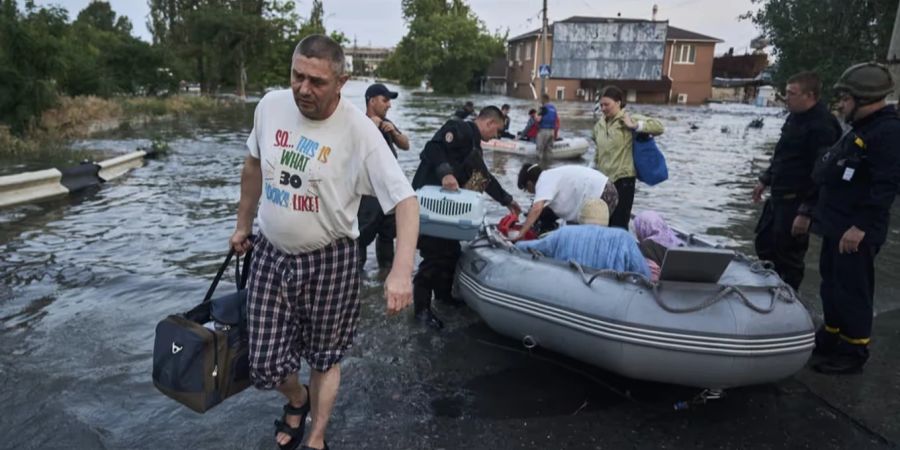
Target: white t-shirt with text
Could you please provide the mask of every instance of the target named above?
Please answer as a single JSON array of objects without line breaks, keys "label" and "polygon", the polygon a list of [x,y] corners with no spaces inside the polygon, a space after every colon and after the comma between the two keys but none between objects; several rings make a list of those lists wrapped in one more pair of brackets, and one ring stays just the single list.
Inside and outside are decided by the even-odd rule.
[{"label": "white t-shirt with text", "polygon": [[586,199],[595,198],[601,198],[609,178],[598,170],[583,166],[568,165],[545,170],[541,174],[535,186],[535,202],[546,201],[546,207],[550,207],[557,216],[569,222],[577,220],[582,207]]},{"label": "white t-shirt with text", "polygon": [[267,93],[256,107],[253,130],[246,142],[252,157],[260,159],[262,175],[262,192],[257,217],[260,230],[277,249],[288,254],[304,253],[324,247],[339,238],[358,238],[357,212],[362,195],[375,195],[384,211],[392,211],[397,203],[415,194],[380,132],[371,120],[347,100],[342,98],[333,114],[328,119],[317,121],[306,118],[300,113],[290,89]]}]

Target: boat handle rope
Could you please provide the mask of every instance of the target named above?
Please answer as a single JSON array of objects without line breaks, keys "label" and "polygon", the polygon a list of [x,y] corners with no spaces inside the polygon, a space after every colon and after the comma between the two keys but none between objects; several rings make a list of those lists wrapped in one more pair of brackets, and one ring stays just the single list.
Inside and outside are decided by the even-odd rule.
[{"label": "boat handle rope", "polygon": [[655,285],[652,290],[653,296],[658,305],[667,312],[674,313],[689,313],[699,311],[715,304],[727,297],[731,294],[735,294],[747,307],[761,314],[767,314],[773,311],[775,306],[775,299],[781,297],[779,288],[774,288],[771,290],[770,303],[767,308],[761,308],[752,303],[749,299],[739,287],[731,285],[725,286],[717,293],[697,306],[685,308],[674,308],[666,304],[662,299],[658,291],[658,285]]},{"label": "boat handle rope", "polygon": [[590,287],[595,279],[601,276],[605,276],[610,278],[614,278],[618,281],[625,281],[630,278],[635,282],[642,285],[647,288],[652,288],[652,283],[641,275],[633,272],[621,272],[605,269],[601,269],[589,277],[585,272],[581,264],[573,260],[568,260],[568,264],[579,272],[583,282]]},{"label": "boat handle rope", "polygon": [[719,292],[695,306],[684,308],[671,307],[663,300],[659,291],[659,283],[654,283],[646,279],[643,275],[632,272],[619,272],[611,270],[601,270],[591,276],[587,275],[580,264],[570,260],[569,265],[576,269],[587,286],[591,286],[594,280],[602,276],[622,281],[629,280],[650,290],[657,304],[664,310],[671,313],[689,313],[699,311],[709,307],[733,294],[737,296],[748,308],[762,314],[767,314],[773,311],[775,307],[776,299],[789,303],[795,300],[793,290],[783,284],[769,289],[771,295],[768,307],[762,308],[754,304],[738,286],[730,285],[724,285]]}]

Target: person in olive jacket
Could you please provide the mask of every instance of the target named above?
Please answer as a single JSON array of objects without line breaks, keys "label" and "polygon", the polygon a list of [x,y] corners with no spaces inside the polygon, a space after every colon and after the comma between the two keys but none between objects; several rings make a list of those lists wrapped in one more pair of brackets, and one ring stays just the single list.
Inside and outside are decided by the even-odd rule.
[{"label": "person in olive jacket", "polygon": [[655,119],[640,115],[632,115],[625,109],[625,95],[617,86],[608,86],[602,91],[598,104],[602,114],[592,130],[592,138],[596,145],[595,168],[609,177],[614,184],[619,196],[619,201],[609,220],[609,226],[628,229],[635,192],[636,172],[633,156],[633,134],[643,133],[653,136],[661,135],[664,130],[662,123]]}]

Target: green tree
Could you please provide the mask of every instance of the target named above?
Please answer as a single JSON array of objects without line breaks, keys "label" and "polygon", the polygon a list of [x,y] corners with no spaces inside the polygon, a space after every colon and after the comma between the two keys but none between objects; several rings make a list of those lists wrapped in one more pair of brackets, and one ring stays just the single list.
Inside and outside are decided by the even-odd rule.
[{"label": "green tree", "polygon": [[300,25],[304,22],[297,12],[294,1],[287,1],[283,2],[273,2],[266,12],[266,20],[271,28],[269,33],[265,52],[259,55],[259,70],[255,78],[259,83],[259,87],[272,87],[286,84],[289,76],[289,65],[293,51],[300,37]]},{"label": "green tree", "polygon": [[61,44],[67,28],[68,13],[65,9],[54,7],[36,8],[33,2],[26,2],[26,14],[20,13],[15,0],[0,0],[0,121],[10,127],[14,133],[21,134],[34,124],[34,118],[55,104],[57,97],[55,76],[64,71],[63,48]]},{"label": "green tree", "polygon": [[397,79],[405,85],[417,85],[424,79],[430,80],[436,92],[455,94],[464,93],[471,87],[474,79],[484,74],[491,61],[504,54],[506,36],[488,33],[484,25],[463,0],[402,0],[404,17],[408,25],[408,31],[391,56],[378,68],[379,75]]},{"label": "green tree", "polygon": [[173,87],[174,78],[169,75],[165,54],[159,49],[130,35],[132,25],[126,17],[117,17],[108,2],[95,0],[82,10],[69,28],[63,44],[66,48],[65,59],[67,68],[60,78],[60,90],[69,95],[97,95],[106,97],[116,94],[153,94]]},{"label": "green tree", "polygon": [[321,0],[313,0],[310,16],[300,29],[300,35],[304,37],[313,34],[326,34],[326,30],[324,24],[324,9]]},{"label": "green tree", "polygon": [[344,47],[350,43],[349,37],[341,31],[333,30],[329,35],[329,37],[343,47]]},{"label": "green tree", "polygon": [[116,14],[112,9],[109,3],[104,1],[93,1],[78,14],[75,22],[88,25],[98,30],[110,32],[115,31],[116,18]]},{"label": "green tree", "polygon": [[261,11],[241,8],[220,8],[209,5],[190,12],[186,18],[186,24],[189,47],[195,54],[200,56],[201,72],[201,82],[207,92],[217,91],[220,85],[231,85],[238,89],[239,94],[243,94],[251,63],[248,57],[264,50],[265,37],[268,32],[268,25],[261,15]]},{"label": "green tree", "polygon": [[[313,1],[309,19],[301,20],[293,1],[261,0],[149,0],[150,12],[149,24],[154,41],[177,59],[175,71],[190,80],[199,81],[204,92],[213,92],[224,86],[232,86],[242,93],[245,84],[258,88],[286,83],[291,55],[294,47],[301,38],[312,33],[325,33],[324,9],[320,0]],[[341,32],[332,32],[332,37],[347,40]]]},{"label": "green tree", "polygon": [[757,11],[744,14],[740,18],[751,21],[759,27],[773,46],[777,62],[773,78],[777,84],[783,85],[790,76],[802,70],[814,70],[823,78],[826,93],[823,98],[830,98],[830,87],[847,67],[855,63],[867,61],[883,61],[887,52],[899,0],[753,0],[754,4],[761,5]]}]

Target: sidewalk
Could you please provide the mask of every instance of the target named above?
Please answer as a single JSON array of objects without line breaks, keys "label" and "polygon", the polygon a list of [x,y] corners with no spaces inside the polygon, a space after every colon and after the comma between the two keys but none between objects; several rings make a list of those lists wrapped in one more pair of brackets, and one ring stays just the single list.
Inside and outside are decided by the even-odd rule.
[{"label": "sidewalk", "polygon": [[900,446],[900,363],[900,309],[877,316],[875,320],[872,342],[870,346],[871,357],[862,374],[839,376],[825,376],[810,370],[802,371],[796,378],[810,389],[810,391],[834,408],[895,446]]},{"label": "sidewalk", "polygon": [[[526,352],[519,343],[496,335],[467,311],[458,311],[448,322],[462,325],[439,336],[420,335],[414,344],[423,351],[404,362],[418,369],[400,375],[394,370],[376,375],[377,386],[356,384],[361,380],[352,378],[342,388],[345,405],[376,406],[368,412],[379,418],[377,432],[347,433],[334,441],[343,448],[499,449],[589,449],[656,448],[797,449],[896,448],[900,440],[900,379],[892,357],[900,341],[900,310],[877,318],[872,359],[861,376],[825,377],[808,369],[780,383],[727,390],[723,398],[676,411],[674,404],[694,398],[701,390],[627,379],[547,351]],[[346,416],[336,419],[346,424],[366,419],[344,409]]]}]

